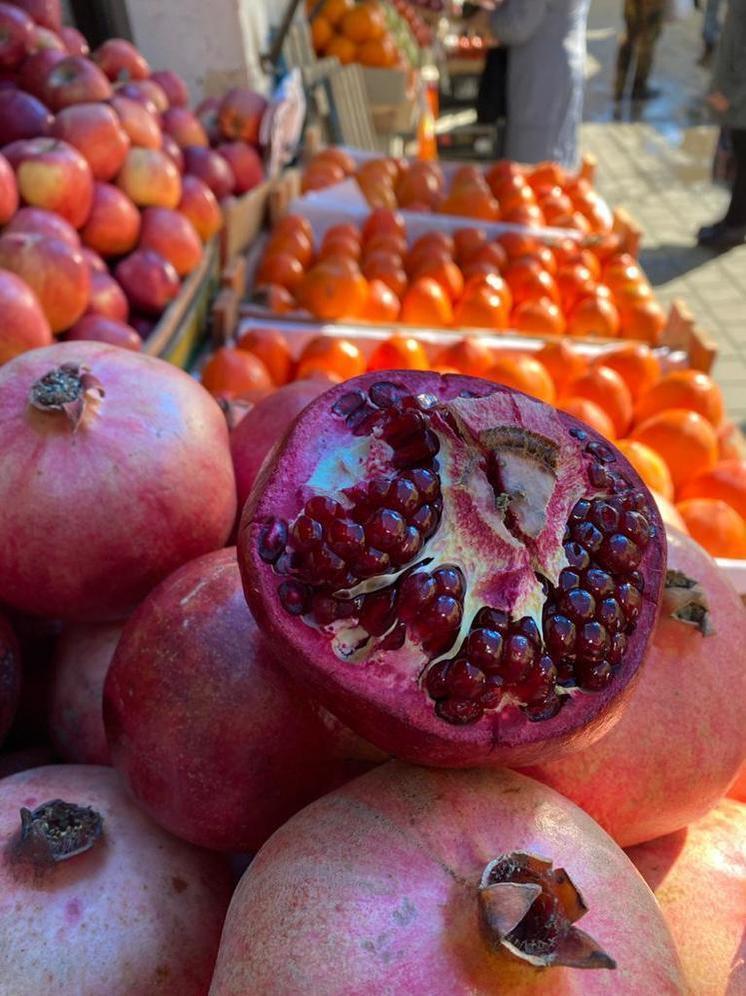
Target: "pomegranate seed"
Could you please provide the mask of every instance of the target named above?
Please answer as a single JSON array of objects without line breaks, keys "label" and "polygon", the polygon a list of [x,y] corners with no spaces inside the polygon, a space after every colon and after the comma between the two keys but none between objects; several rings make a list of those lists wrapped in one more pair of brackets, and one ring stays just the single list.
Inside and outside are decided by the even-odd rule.
[{"label": "pomegranate seed", "polygon": [[571,537],[591,553],[597,552],[603,543],[604,537],[600,530],[590,521],[583,521],[573,525],[571,529]]},{"label": "pomegranate seed", "polygon": [[645,585],[643,576],[641,575],[639,571],[633,571],[628,574],[627,579],[641,594],[644,591]]},{"label": "pomegranate seed", "polygon": [[576,427],[570,428],[570,435],[579,440],[579,441],[583,441],[588,438],[588,434],[586,431]]},{"label": "pomegranate seed", "polygon": [[561,572],[558,581],[558,589],[561,591],[569,591],[579,587],[581,582],[581,575],[577,570],[565,568]]},{"label": "pomegranate seed", "polygon": [[602,660],[597,662],[579,663],[576,668],[579,687],[591,691],[601,690],[609,684],[613,676],[613,671],[608,660]]},{"label": "pomegranate seed", "polygon": [[612,483],[612,478],[606,467],[601,463],[594,463],[589,466],[588,473],[588,477],[591,485],[599,490],[610,490]]},{"label": "pomegranate seed", "polygon": [[401,400],[406,394],[406,390],[390,381],[383,381],[375,384],[370,388],[369,393],[370,400],[376,405],[381,408],[389,408]]},{"label": "pomegranate seed", "polygon": [[481,628],[472,631],[467,638],[465,652],[469,660],[482,670],[489,673],[497,670],[501,662],[503,647],[503,638],[499,632],[491,629]]},{"label": "pomegranate seed", "polygon": [[327,538],[330,547],[340,556],[344,558],[352,558],[356,556],[364,549],[365,541],[365,533],[361,525],[352,521],[340,519],[334,519],[329,525]]},{"label": "pomegranate seed", "polygon": [[369,435],[373,430],[375,426],[383,420],[383,415],[382,411],[367,402],[347,417],[346,423],[355,436]]},{"label": "pomegranate seed", "polygon": [[478,701],[470,700],[446,699],[438,702],[436,706],[436,713],[442,718],[455,725],[466,725],[477,721],[482,716],[484,711],[482,706]]},{"label": "pomegranate seed", "polygon": [[367,397],[363,391],[359,390],[355,390],[342,395],[335,403],[332,407],[332,412],[336,415],[343,417],[348,416],[355,412],[365,404]]},{"label": "pomegranate seed", "polygon": [[598,603],[597,612],[597,618],[611,634],[621,631],[626,626],[626,620],[618,601],[614,598],[608,597]]},{"label": "pomegranate seed", "polygon": [[291,527],[290,534],[294,542],[295,546],[305,550],[309,550],[319,546],[323,542],[324,536],[324,532],[321,523],[305,514],[301,514]]},{"label": "pomegranate seed", "polygon": [[412,482],[417,490],[421,500],[428,503],[433,501],[440,496],[440,481],[436,474],[426,468],[420,467],[414,468],[407,472],[406,478]]},{"label": "pomegranate seed", "polygon": [[419,531],[413,526],[407,526],[404,538],[395,554],[396,563],[400,565],[405,564],[414,558],[421,549],[423,542],[423,538]]},{"label": "pomegranate seed", "polygon": [[576,542],[572,541],[564,545],[564,550],[569,565],[583,571],[590,566],[590,557],[585,547]]},{"label": "pomegranate seed", "polygon": [[398,410],[389,414],[384,423],[381,434],[383,439],[395,448],[410,440],[414,436],[422,436],[427,428],[427,421],[424,415],[417,408],[405,411]]},{"label": "pomegranate seed", "polygon": [[642,596],[638,589],[628,582],[624,582],[619,587],[617,591],[617,598],[621,606],[628,624],[634,624],[637,620],[642,603]]},{"label": "pomegranate seed", "polygon": [[433,577],[438,586],[439,593],[450,595],[459,600],[463,598],[465,591],[465,584],[463,576],[459,568],[450,565],[446,565],[436,569],[433,573]]},{"label": "pomegranate seed", "polygon": [[306,514],[323,523],[328,522],[335,518],[344,517],[345,511],[340,503],[332,499],[325,496],[318,495],[310,498],[306,504],[305,509]]},{"label": "pomegranate seed", "polygon": [[611,502],[597,499],[593,502],[589,516],[590,521],[596,525],[601,531],[605,533],[613,531],[618,528],[620,517],[618,509]]},{"label": "pomegranate seed", "polygon": [[364,551],[362,555],[353,562],[353,569],[357,576],[361,578],[371,577],[380,574],[388,573],[391,567],[391,562],[388,553],[382,551],[372,547],[370,547]]},{"label": "pomegranate seed", "polygon": [[325,544],[309,553],[309,568],[316,581],[331,583],[338,579],[346,570],[346,562]]},{"label": "pomegranate seed", "polygon": [[388,506],[408,518],[415,513],[420,504],[420,495],[413,482],[404,477],[399,477],[390,482],[385,496],[385,500]]},{"label": "pomegranate seed", "polygon": [[506,680],[512,683],[522,680],[533,663],[536,655],[536,649],[530,640],[520,634],[512,634],[506,639],[501,671]]},{"label": "pomegranate seed", "polygon": [[382,650],[396,650],[402,647],[406,638],[406,628],[403,623],[399,623],[387,634],[381,642],[380,646]]},{"label": "pomegranate seed", "polygon": [[430,574],[423,572],[416,572],[405,578],[401,585],[400,594],[401,605],[400,612],[400,618],[407,620],[415,619],[419,613],[433,601],[438,593],[438,586],[435,580]]},{"label": "pomegranate seed", "polygon": [[642,513],[635,511],[628,511],[623,514],[621,521],[620,529],[629,539],[633,540],[636,544],[644,549],[647,545],[652,535],[650,522]]},{"label": "pomegranate seed", "polygon": [[285,520],[278,518],[273,518],[267,524],[263,531],[259,542],[258,551],[262,560],[268,563],[274,563],[285,549],[288,537],[288,526]]},{"label": "pomegranate seed", "polygon": [[386,502],[391,482],[390,478],[381,477],[377,477],[369,482],[363,504],[375,509]]},{"label": "pomegranate seed", "polygon": [[415,436],[413,440],[395,451],[392,461],[395,467],[408,468],[420,463],[428,462],[439,452],[440,444],[438,436],[428,428],[422,435]]},{"label": "pomegranate seed", "polygon": [[609,657],[610,662],[614,665],[618,665],[621,661],[627,645],[627,638],[623,633],[619,632],[612,635]]},{"label": "pomegranate seed", "polygon": [[563,613],[576,623],[588,621],[593,618],[596,606],[593,596],[582,588],[575,588],[569,591],[561,592],[558,599],[558,604]]},{"label": "pomegranate seed", "polygon": [[478,612],[472,624],[472,629],[478,628],[482,628],[494,630],[501,634],[504,638],[507,634],[510,622],[509,614],[503,610],[497,609],[490,607],[483,607]]},{"label": "pomegranate seed", "polygon": [[438,595],[427,609],[426,616],[426,623],[439,630],[451,631],[457,628],[460,624],[462,616],[462,604],[450,595]]},{"label": "pomegranate seed", "polygon": [[598,460],[603,463],[610,463],[615,462],[616,458],[614,454],[610,448],[604,444],[597,441],[591,441],[584,449]]},{"label": "pomegranate seed", "polygon": [[481,670],[469,662],[460,658],[453,661],[446,678],[446,684],[449,696],[459,699],[479,699],[484,689],[485,677]]},{"label": "pomegranate seed", "polygon": [[603,541],[598,553],[598,557],[603,566],[616,573],[625,573],[638,567],[642,557],[642,552],[638,546],[624,534],[615,533]]},{"label": "pomegranate seed", "polygon": [[307,586],[292,580],[282,581],[278,588],[278,595],[285,609],[292,615],[301,615],[306,611],[309,592]]},{"label": "pomegranate seed", "polygon": [[374,636],[380,636],[393,626],[398,596],[396,588],[392,587],[365,596],[359,618],[360,625],[369,633]]},{"label": "pomegranate seed", "polygon": [[406,522],[401,514],[393,510],[384,508],[376,511],[367,522],[365,527],[366,537],[376,548],[389,552],[399,545],[404,539],[406,531]]},{"label": "pomegranate seed", "polygon": [[583,586],[597,598],[602,598],[612,594],[615,589],[614,581],[610,574],[597,567],[593,567],[586,571],[584,577]]},{"label": "pomegranate seed", "polygon": [[544,721],[552,718],[557,715],[564,704],[567,697],[558,695],[553,691],[542,698],[537,700],[522,707],[522,710],[529,720],[535,722]]},{"label": "pomegranate seed", "polygon": [[425,677],[425,687],[432,698],[437,699],[444,699],[448,694],[448,690],[446,682],[449,669],[454,662],[451,660],[442,660],[432,665],[428,670]]},{"label": "pomegranate seed", "polygon": [[331,596],[318,593],[313,596],[311,603],[311,613],[318,624],[323,626],[334,622],[338,617],[338,600]]},{"label": "pomegranate seed", "polygon": [[501,676],[495,674],[491,674],[486,677],[484,688],[479,700],[484,709],[489,709],[496,708],[500,703],[504,694],[504,682]]},{"label": "pomegranate seed", "polygon": [[433,506],[429,505],[422,505],[415,513],[410,520],[411,524],[421,532],[425,538],[429,538],[434,532],[438,524],[438,514]]},{"label": "pomegranate seed", "polygon": [[530,617],[526,616],[521,618],[514,626],[514,631],[524,636],[532,642],[537,647],[541,647],[541,636],[535,621]]},{"label": "pomegranate seed", "polygon": [[605,656],[608,651],[610,643],[608,633],[604,626],[595,620],[583,624],[578,634],[576,645],[577,654],[581,658],[587,660],[598,660]]},{"label": "pomegranate seed", "polygon": [[570,520],[571,522],[584,520],[587,516],[591,506],[591,502],[586,499],[579,499],[570,514]]},{"label": "pomegranate seed", "polygon": [[544,636],[547,648],[555,658],[560,658],[572,652],[575,646],[576,634],[576,628],[571,619],[562,615],[552,615],[544,622]]}]

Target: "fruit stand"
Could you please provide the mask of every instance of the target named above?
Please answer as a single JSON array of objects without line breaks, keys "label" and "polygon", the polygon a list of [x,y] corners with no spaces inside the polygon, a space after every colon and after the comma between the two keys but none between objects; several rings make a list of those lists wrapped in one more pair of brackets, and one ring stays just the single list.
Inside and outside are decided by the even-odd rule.
[{"label": "fruit stand", "polygon": [[438,0],[320,0],[286,24],[273,49],[301,53],[304,36],[331,65],[297,66],[268,99],[244,84],[196,101],[173,71],[152,69],[132,42],[112,37],[91,51],[53,0],[0,3],[0,383],[0,996],[258,996],[549,992],[736,996],[743,988],[746,809],[746,442],[713,375],[717,346],[681,301],[664,310],[639,259],[640,226],[597,193],[593,160],[572,173],[553,163],[439,161],[323,142],[311,126],[297,153],[303,102],[319,79],[389,90],[377,107],[395,115],[446,12]]}]

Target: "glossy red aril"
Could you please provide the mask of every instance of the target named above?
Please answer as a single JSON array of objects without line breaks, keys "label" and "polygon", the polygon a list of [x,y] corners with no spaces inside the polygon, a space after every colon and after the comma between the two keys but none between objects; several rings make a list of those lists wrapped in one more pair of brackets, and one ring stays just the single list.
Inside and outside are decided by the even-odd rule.
[{"label": "glossy red aril", "polygon": [[655,503],[630,464],[602,438],[567,414],[499,385],[460,376],[400,372],[366,375],[341,384],[310,404],[297,419],[246,505],[238,544],[246,597],[260,624],[312,690],[342,719],[381,748],[419,763],[459,765],[551,756],[566,747],[590,743],[611,724],[643,656],[657,608],[665,556],[665,537]]}]

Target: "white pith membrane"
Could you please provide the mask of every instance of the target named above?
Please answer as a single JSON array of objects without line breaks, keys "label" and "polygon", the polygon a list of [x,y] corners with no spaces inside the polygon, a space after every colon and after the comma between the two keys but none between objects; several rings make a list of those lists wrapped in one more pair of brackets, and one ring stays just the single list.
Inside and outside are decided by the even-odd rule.
[{"label": "white pith membrane", "polygon": [[[373,637],[354,619],[340,619],[322,626],[310,614],[302,617],[305,623],[328,635],[337,658],[357,667],[376,660],[421,682],[430,666],[456,655],[472,626],[475,615],[483,606],[506,611],[514,621],[529,616],[542,634],[542,613],[547,597],[540,577],[556,586],[561,570],[569,565],[562,541],[571,510],[579,499],[604,496],[589,484],[587,469],[593,458],[588,456],[553,409],[529,398],[504,392],[481,398],[459,398],[440,403],[429,411],[430,427],[439,436],[440,450],[436,458],[443,506],[439,526],[412,562],[392,572],[365,579],[352,588],[334,590],[335,597],[350,598],[383,590],[405,576],[420,570],[430,572],[443,565],[460,567],[466,586],[461,625],[451,645],[436,656],[428,656],[408,625],[405,643],[393,651],[381,646],[398,623],[398,615],[387,632]],[[321,459],[303,489],[304,501],[321,494],[352,508],[343,492],[364,480],[407,473],[392,464],[393,448],[381,438],[381,427],[374,427],[370,435],[356,436],[351,432]],[[490,458],[498,462],[500,487],[497,491],[486,474]],[[506,690],[493,713],[512,705],[525,705]],[[569,696],[581,691],[574,685],[557,685],[556,693]]]}]

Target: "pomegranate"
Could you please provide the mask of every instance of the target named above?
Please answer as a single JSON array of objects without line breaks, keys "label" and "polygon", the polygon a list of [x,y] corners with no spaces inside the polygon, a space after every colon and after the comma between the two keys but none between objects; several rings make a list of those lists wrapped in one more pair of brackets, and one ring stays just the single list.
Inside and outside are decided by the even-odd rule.
[{"label": "pomegranate", "polygon": [[210,996],[323,994],[327,996],[372,996],[379,993],[454,994],[542,993],[674,994],[682,992],[677,955],[667,928],[652,896],[621,850],[579,808],[537,783],[506,770],[434,771],[391,762],[312,804],[280,829],[252,862],[234,894],[222,938]]},{"label": "pomegranate", "polygon": [[614,448],[573,417],[502,386],[472,378],[400,371],[383,381],[381,374],[368,374],[336,386],[303,410],[261,475],[244,510],[239,539],[239,557],[249,606],[288,666],[334,714],[381,749],[419,763],[461,767],[481,763],[525,763],[594,741],[613,723],[642,658],[654,620],[663,576],[665,537],[655,503],[630,465]]},{"label": "pomegranate", "polygon": [[4,951],[2,990],[15,996],[34,996],[49,992],[122,996],[153,996],[166,992],[187,996],[202,996],[207,992],[231,889],[229,870],[221,858],[172,838],[152,823],[123,792],[118,775],[108,767],[60,765],[23,771],[0,781],[0,950]]},{"label": "pomegranate", "polygon": [[359,755],[347,759],[334,756],[342,735],[295,686],[269,653],[244,600],[234,547],[206,555],[180,568],[151,593],[126,624],[107,676],[104,691],[104,718],[114,763],[126,779],[132,793],[148,813],[167,830],[193,843],[220,850],[255,851],[294,811],[368,766]]},{"label": "pomegranate", "polygon": [[690,991],[698,996],[720,996],[746,992],[746,933],[744,927],[746,906],[746,805],[726,799],[702,819],[683,830],[632,848],[627,853],[655,894],[677,945]]},{"label": "pomegranate", "polygon": [[164,577],[185,561],[224,544],[235,518],[236,496],[225,422],[219,407],[193,378],[164,361],[102,343],[79,341],[59,343],[20,355],[0,368],[0,450],[3,454],[3,473],[0,477],[0,547],[3,551],[3,569],[0,573],[0,599],[30,614],[80,621],[104,621],[123,617]]},{"label": "pomegranate", "polygon": [[14,633],[9,623],[4,617],[0,615],[0,745],[11,727],[20,696],[21,676],[20,649]]},{"label": "pomegranate", "polygon": [[746,626],[746,613],[736,592],[708,554],[691,539],[669,529],[667,583],[662,614],[655,629],[638,684],[618,725],[596,745],[560,762],[550,762],[527,771],[581,805],[624,847],[679,830],[702,816],[723,796],[746,756],[746,669],[743,664],[743,633]]},{"label": "pomegranate", "polygon": [[294,419],[307,405],[330,386],[330,382],[322,379],[296,381],[281,387],[257,403],[238,423],[231,433],[230,443],[236,476],[239,511],[243,506],[257,477],[266,456],[283,436]]},{"label": "pomegranate", "polygon": [[75,624],[64,630],[58,641],[54,654],[49,723],[52,742],[62,760],[83,764],[110,765],[111,761],[104,728],[102,708],[104,680],[123,627],[122,623]]},{"label": "pomegranate", "polygon": [[735,780],[731,785],[728,791],[728,796],[742,802],[746,802],[746,763],[745,761]]},{"label": "pomegranate", "polygon": [[[53,653],[63,625],[56,621],[31,617],[9,610],[8,617],[20,647],[21,673],[20,697],[11,728],[3,748],[12,751],[49,747],[49,703],[51,683]],[[46,762],[38,761],[34,766]]]}]

